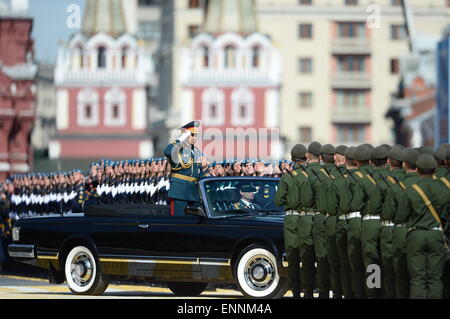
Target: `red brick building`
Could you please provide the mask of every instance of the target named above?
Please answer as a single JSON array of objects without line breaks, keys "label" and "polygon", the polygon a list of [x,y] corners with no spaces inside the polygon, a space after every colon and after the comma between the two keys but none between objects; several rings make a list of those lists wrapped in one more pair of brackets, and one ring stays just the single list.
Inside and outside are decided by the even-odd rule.
[{"label": "red brick building", "polygon": [[33,63],[34,55],[33,49],[34,45],[31,35],[34,21],[29,17],[9,15],[0,15],[0,181],[13,173],[25,173],[30,171],[33,165],[30,136],[34,121],[35,87],[34,83],[37,72],[37,66]]},{"label": "red brick building", "polygon": [[81,32],[73,35],[68,42],[60,46],[55,72],[55,81],[57,92],[57,133],[50,141],[49,154],[52,159],[92,159],[105,158],[118,159],[147,158],[153,156],[153,146],[148,129],[147,89],[152,69],[152,60],[135,36],[128,33],[127,24],[123,1],[111,1],[87,0]]}]

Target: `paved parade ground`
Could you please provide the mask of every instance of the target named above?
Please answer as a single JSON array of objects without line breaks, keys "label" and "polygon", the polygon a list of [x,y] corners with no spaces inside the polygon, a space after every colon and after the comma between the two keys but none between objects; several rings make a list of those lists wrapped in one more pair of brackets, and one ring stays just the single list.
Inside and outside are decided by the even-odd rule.
[{"label": "paved parade ground", "polygon": [[[138,285],[117,285],[111,284],[102,296],[77,296],[71,293],[66,285],[55,285],[49,284],[47,280],[41,279],[13,276],[0,276],[0,299],[134,299],[138,298],[153,299],[195,299],[191,297],[177,297],[166,288],[154,287]],[[244,296],[236,290],[220,289],[205,291],[201,296],[195,298],[206,299],[238,299]],[[291,296],[289,291],[286,297]]]}]

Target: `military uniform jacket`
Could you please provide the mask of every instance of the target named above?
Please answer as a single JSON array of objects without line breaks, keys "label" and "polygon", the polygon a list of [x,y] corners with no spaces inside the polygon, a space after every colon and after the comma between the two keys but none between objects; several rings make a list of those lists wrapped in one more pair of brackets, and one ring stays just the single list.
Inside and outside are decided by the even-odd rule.
[{"label": "military uniform jacket", "polygon": [[395,197],[396,195],[396,201],[398,208],[395,212],[394,217],[392,218],[395,224],[401,224],[400,220],[401,216],[400,211],[406,209],[402,206],[403,204],[403,197],[406,196],[406,189],[417,183],[420,179],[419,174],[417,173],[406,173],[404,178],[398,183],[399,185],[400,191],[396,192]]},{"label": "military uniform jacket", "polygon": [[310,211],[313,204],[314,195],[310,178],[309,179],[310,175],[302,168],[300,167],[292,171],[293,184],[293,188],[288,192],[287,199],[288,205],[293,209],[299,211]]},{"label": "military uniform jacket", "polygon": [[319,162],[315,162],[308,165],[305,170],[309,177],[308,178],[310,182],[311,185],[312,195],[313,196],[311,205],[309,207],[311,211],[318,212],[319,210],[319,196],[321,185],[323,181],[324,175],[319,171],[323,168]]},{"label": "military uniform jacket", "polygon": [[399,206],[398,201],[404,191],[404,185],[402,181],[405,177],[403,170],[399,169],[395,169],[397,170],[392,171],[390,176],[387,177],[387,181],[390,183],[390,187],[388,188],[382,203],[381,219],[387,221],[393,221]]},{"label": "military uniform jacket", "polygon": [[390,171],[387,167],[375,167],[371,177],[376,182],[374,191],[370,194],[369,199],[369,206],[370,214],[375,215],[381,216],[383,207],[384,200],[387,194],[392,187],[396,183],[394,179],[390,178],[389,179]]},{"label": "military uniform jacket", "polygon": [[[414,185],[407,188],[405,192],[405,196],[402,199],[402,204],[399,213],[399,223],[407,223],[407,228],[410,229],[414,227],[418,229],[423,229],[425,230],[435,228],[440,226],[439,222],[434,218],[428,207],[423,199],[415,189],[414,190]],[[431,178],[422,178],[416,183],[426,195],[442,221],[448,220],[449,210],[448,200],[450,196],[450,192],[448,188]]]},{"label": "military uniform jacket", "polygon": [[376,183],[374,179],[369,175],[373,173],[369,166],[362,166],[353,173],[353,175],[356,179],[357,183],[354,184],[352,203],[351,202],[352,212],[359,212],[363,215],[371,214],[369,206],[369,196],[374,193]]},{"label": "military uniform jacket", "polygon": [[342,178],[337,168],[334,164],[330,163],[325,163],[320,170],[319,175],[321,182],[318,197],[318,205],[320,213],[326,214],[332,216],[336,216],[338,210],[339,202],[338,190],[336,188],[336,180]]},{"label": "military uniform jacket", "polygon": [[167,146],[164,152],[172,168],[172,174],[170,180],[170,189],[168,195],[168,197],[173,199],[194,202],[199,201],[200,197],[197,181],[202,177],[202,168],[201,163],[196,163],[196,159],[200,158],[201,153],[197,148],[191,149],[191,146],[182,148],[182,144],[178,139]]}]

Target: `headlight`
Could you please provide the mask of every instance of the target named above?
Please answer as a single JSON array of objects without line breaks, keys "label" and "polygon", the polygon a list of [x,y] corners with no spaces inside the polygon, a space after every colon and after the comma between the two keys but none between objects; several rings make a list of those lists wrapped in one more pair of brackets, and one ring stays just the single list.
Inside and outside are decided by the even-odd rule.
[{"label": "headlight", "polygon": [[20,240],[20,228],[18,227],[13,227],[12,234],[13,241],[15,242]]}]

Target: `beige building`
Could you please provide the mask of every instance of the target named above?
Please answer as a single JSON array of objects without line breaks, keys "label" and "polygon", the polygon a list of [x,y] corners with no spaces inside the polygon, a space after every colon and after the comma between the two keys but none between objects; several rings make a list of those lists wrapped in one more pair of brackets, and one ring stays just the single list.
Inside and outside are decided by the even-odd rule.
[{"label": "beige building", "polygon": [[[283,65],[283,76],[279,109],[281,135],[287,138],[287,151],[293,144],[301,142],[307,144],[315,139],[323,143],[344,144],[351,145],[366,142],[377,144],[394,142],[392,121],[385,116],[390,105],[392,94],[398,90],[401,57],[409,53],[409,49],[404,14],[399,0],[254,0],[259,32],[270,36],[274,44],[280,52]],[[167,114],[160,125],[172,129],[182,124],[183,102],[181,70],[182,48],[189,44],[193,36],[201,29],[204,16],[204,7],[210,3],[206,0],[168,0],[163,2],[161,14],[161,39],[158,60],[160,76],[160,97],[158,104],[161,111]],[[440,35],[450,19],[450,0],[409,0],[416,34],[421,35]],[[167,136],[161,136],[161,143],[165,144]]]}]

